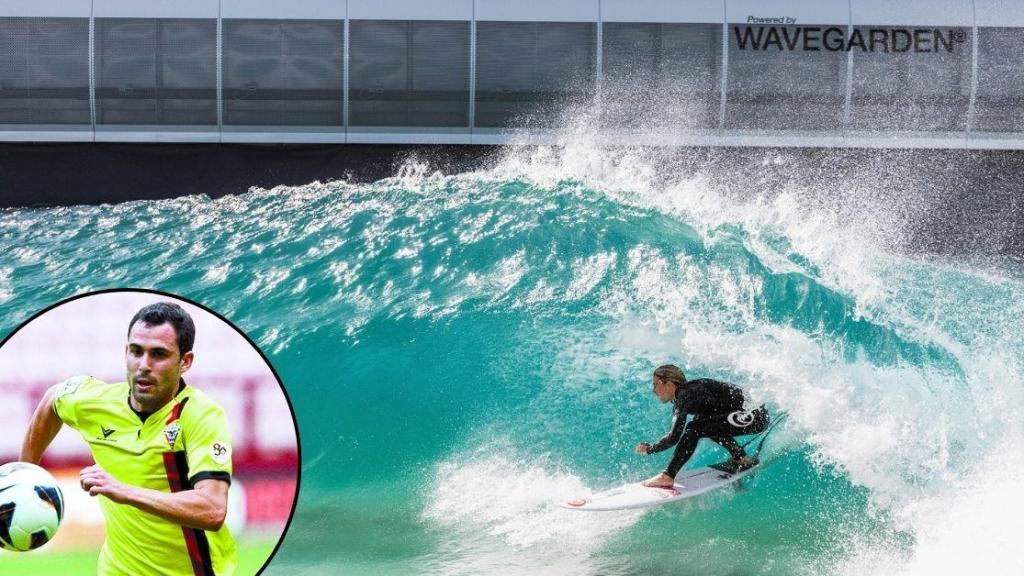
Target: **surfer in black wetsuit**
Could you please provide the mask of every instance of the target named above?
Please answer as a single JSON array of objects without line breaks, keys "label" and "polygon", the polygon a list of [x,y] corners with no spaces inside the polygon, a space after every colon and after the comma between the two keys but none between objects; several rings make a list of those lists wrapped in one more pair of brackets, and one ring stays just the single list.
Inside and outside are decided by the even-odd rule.
[{"label": "surfer in black wetsuit", "polygon": [[[762,432],[767,428],[769,421],[767,410],[762,406],[753,410],[744,410],[744,392],[736,386],[711,379],[687,380],[681,369],[674,365],[664,365],[655,370],[653,377],[653,391],[663,403],[673,401],[673,416],[670,430],[664,437],[652,444],[644,442],[637,445],[635,450],[637,454],[650,455],[676,446],[674,454],[664,472],[644,482],[644,486],[659,487],[671,487],[677,473],[693,454],[701,438],[709,438],[724,447],[733,457],[727,464],[737,470],[745,469],[757,464],[756,459],[748,457],[734,437]],[[687,425],[686,421],[689,414],[695,416]]]}]

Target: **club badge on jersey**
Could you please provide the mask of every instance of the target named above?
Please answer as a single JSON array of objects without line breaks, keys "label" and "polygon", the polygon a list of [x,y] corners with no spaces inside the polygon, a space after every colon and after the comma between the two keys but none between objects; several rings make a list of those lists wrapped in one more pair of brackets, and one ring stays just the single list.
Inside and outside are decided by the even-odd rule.
[{"label": "club badge on jersey", "polygon": [[164,436],[171,450],[173,450],[177,439],[180,434],[181,429],[179,423],[176,421],[167,425],[164,430]]}]

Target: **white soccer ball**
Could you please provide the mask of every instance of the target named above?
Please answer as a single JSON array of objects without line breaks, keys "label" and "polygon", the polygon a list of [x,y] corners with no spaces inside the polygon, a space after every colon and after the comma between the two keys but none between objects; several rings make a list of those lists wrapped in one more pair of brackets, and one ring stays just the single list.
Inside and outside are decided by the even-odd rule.
[{"label": "white soccer ball", "polygon": [[50,540],[55,535],[63,517],[64,505],[63,495],[55,479],[44,469],[36,465],[22,462],[13,462],[0,466],[0,546],[7,550],[16,551],[26,551],[38,548]]}]

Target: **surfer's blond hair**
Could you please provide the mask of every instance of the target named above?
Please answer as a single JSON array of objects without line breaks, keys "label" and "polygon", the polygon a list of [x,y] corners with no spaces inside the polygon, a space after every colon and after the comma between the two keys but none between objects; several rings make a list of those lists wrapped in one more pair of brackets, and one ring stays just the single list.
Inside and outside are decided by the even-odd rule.
[{"label": "surfer's blond hair", "polygon": [[686,377],[683,371],[675,365],[671,364],[667,364],[659,367],[654,371],[654,375],[657,379],[670,381],[678,385],[680,385],[686,382]]}]

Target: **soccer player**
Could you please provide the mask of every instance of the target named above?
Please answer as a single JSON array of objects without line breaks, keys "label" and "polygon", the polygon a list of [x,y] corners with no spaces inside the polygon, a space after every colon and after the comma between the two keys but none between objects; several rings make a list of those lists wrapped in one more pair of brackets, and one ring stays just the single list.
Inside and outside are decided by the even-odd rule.
[{"label": "soccer player", "polygon": [[203,393],[184,382],[182,375],[192,366],[195,329],[191,316],[177,304],[162,302],[143,307],[130,321],[125,352],[127,382],[108,384],[89,376],[75,376],[48,389],[34,413],[22,446],[21,461],[37,463],[64,423],[78,431],[88,445],[96,464],[80,471],[81,488],[100,498],[106,529],[106,538],[98,559],[99,576],[178,575],[231,575],[237,566],[236,546],[225,522],[232,465],[229,430],[224,410]]}]

